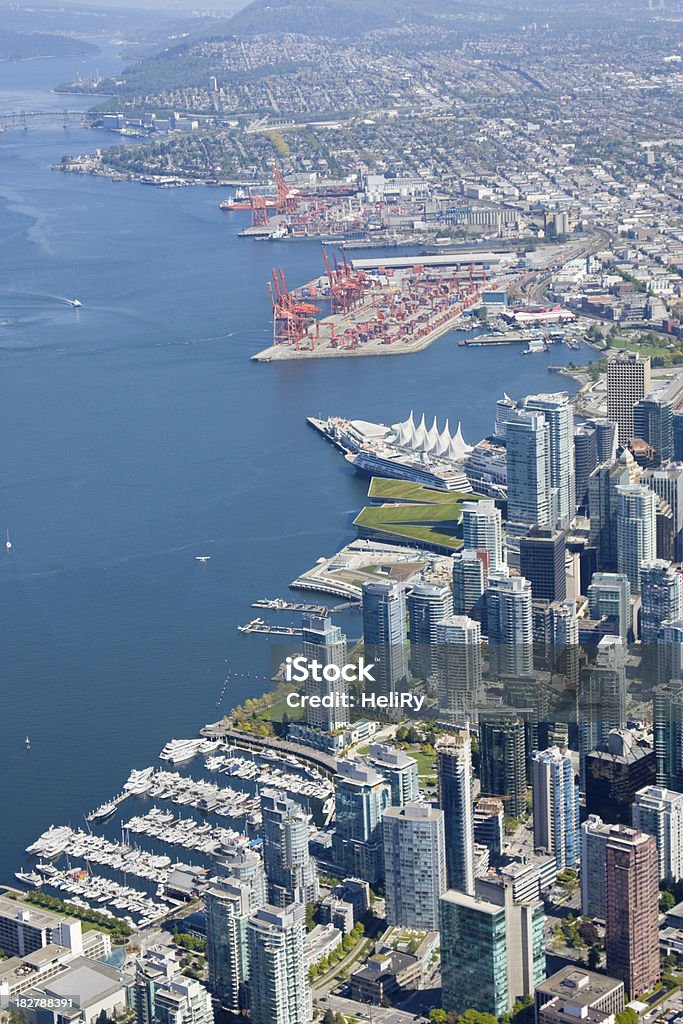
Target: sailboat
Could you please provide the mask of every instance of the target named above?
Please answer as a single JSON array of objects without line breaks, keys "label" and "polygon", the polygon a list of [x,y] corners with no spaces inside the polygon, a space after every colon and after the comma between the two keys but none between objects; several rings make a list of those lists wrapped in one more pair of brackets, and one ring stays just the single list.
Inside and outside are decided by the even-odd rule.
[{"label": "sailboat", "polygon": [[6,539],[5,546],[7,550],[11,550],[12,548],[12,543],[9,536],[9,532],[7,529],[6,535]]}]

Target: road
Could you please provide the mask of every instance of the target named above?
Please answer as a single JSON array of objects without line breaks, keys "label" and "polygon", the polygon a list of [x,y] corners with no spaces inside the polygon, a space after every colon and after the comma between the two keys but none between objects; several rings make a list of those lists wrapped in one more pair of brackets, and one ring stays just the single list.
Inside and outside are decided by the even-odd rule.
[{"label": "road", "polygon": [[386,1008],[359,1003],[353,1000],[334,995],[317,999],[319,1005],[323,1010],[330,1008],[333,1012],[358,1018],[362,1021],[367,1021],[373,1024],[406,1024],[415,1020],[415,1013],[392,1008]]}]

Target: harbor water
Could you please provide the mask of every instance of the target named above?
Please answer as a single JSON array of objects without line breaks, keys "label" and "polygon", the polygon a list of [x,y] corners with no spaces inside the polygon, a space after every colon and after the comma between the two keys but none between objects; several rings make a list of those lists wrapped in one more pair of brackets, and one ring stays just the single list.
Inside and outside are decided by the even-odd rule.
[{"label": "harbor water", "polygon": [[[572,382],[549,375],[547,366],[583,358],[557,345],[551,352],[521,359],[519,347],[465,349],[452,333],[417,355],[257,365],[249,360],[271,337],[270,308],[266,284],[272,265],[284,268],[291,286],[309,280],[321,272],[320,243],[256,242],[236,237],[247,215],[219,211],[220,191],[209,187],[165,189],[60,173],[49,168],[65,153],[87,152],[118,140],[106,133],[57,125],[0,133],[0,532],[9,531],[12,547],[0,556],[0,776],[2,780],[0,884],[11,884],[25,847],[52,822],[83,827],[83,815],[119,791],[131,768],[152,765],[168,739],[195,735],[201,725],[266,687],[269,661],[265,638],[237,633],[257,598],[286,595],[290,580],[352,538],[351,522],[363,503],[367,484],[352,476],[339,455],[306,425],[306,416],[336,414],[392,423],[414,412],[462,423],[465,439],[472,442],[491,431],[497,397],[565,387]],[[66,103],[49,88],[91,68],[88,63],[59,59],[0,65],[0,111],[61,109]],[[229,675],[220,711],[215,705]],[[103,73],[111,56],[97,58]]]}]

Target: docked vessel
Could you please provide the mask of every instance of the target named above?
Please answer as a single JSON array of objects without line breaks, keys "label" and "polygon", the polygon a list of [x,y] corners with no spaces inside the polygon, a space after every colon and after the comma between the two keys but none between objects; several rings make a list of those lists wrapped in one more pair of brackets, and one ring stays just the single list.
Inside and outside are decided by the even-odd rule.
[{"label": "docked vessel", "polygon": [[201,739],[179,740],[174,739],[168,742],[162,750],[159,756],[162,761],[167,761],[174,764],[182,764],[192,759],[200,753],[202,746],[206,741]]},{"label": "docked vessel", "polygon": [[85,817],[88,822],[99,822],[107,820],[115,813],[117,805],[115,802],[111,801],[103,804]]},{"label": "docked vessel", "polygon": [[44,882],[44,878],[36,872],[26,872],[22,870],[15,872],[15,877],[21,882],[34,888],[40,888]]},{"label": "docked vessel", "polygon": [[138,796],[148,792],[152,785],[154,773],[154,767],[149,767],[141,770],[133,769],[127,781],[124,785],[124,791],[133,796]]}]

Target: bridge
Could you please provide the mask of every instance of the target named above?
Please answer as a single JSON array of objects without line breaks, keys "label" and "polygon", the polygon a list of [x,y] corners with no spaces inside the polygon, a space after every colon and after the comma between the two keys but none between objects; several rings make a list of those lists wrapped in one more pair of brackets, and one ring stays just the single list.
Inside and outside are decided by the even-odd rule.
[{"label": "bridge", "polygon": [[0,132],[13,128],[20,128],[27,129],[31,127],[46,124],[62,124],[65,128],[73,124],[78,124],[91,127],[100,115],[87,111],[78,111],[65,109],[61,111],[22,111],[0,115]]}]

